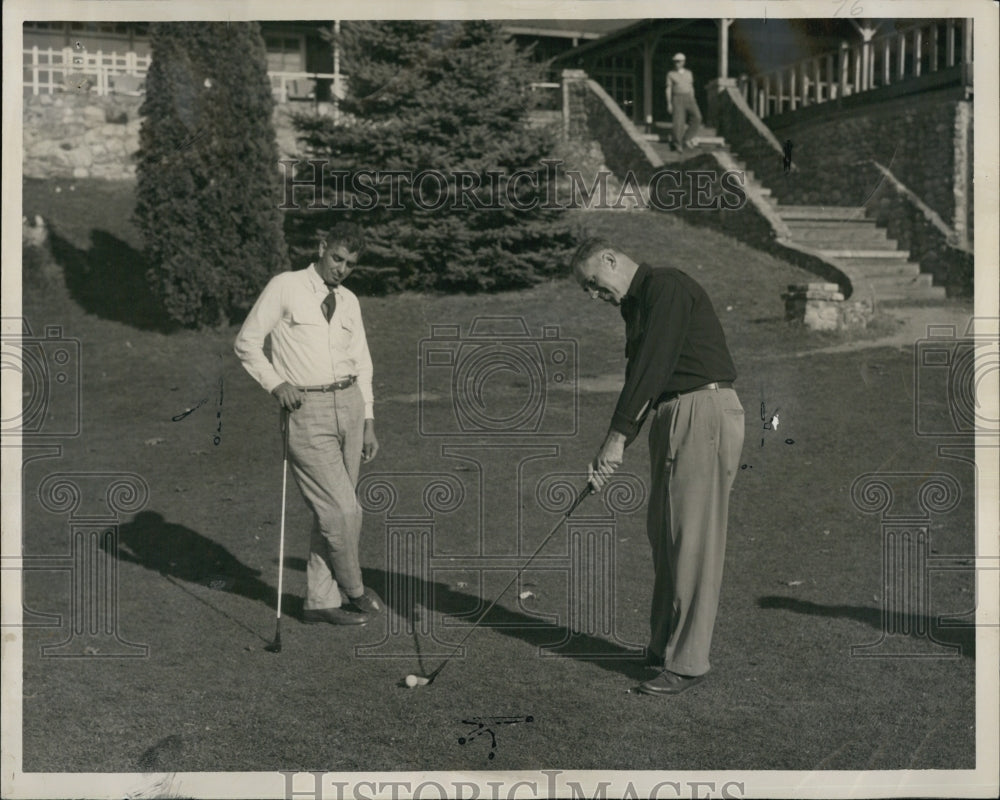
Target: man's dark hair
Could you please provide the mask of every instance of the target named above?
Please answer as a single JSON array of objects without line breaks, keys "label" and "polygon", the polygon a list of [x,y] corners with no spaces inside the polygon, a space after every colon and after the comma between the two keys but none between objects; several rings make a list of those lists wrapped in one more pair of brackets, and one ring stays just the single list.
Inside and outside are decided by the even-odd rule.
[{"label": "man's dark hair", "polygon": [[605,249],[618,250],[608,239],[601,237],[591,237],[582,242],[575,252],[570,262],[570,266],[572,270],[576,269],[578,265],[586,261],[596,253]]},{"label": "man's dark hair", "polygon": [[358,224],[350,222],[338,222],[333,228],[328,231],[321,241],[325,248],[338,244],[344,244],[350,252],[360,252],[364,249],[366,241],[365,232]]}]

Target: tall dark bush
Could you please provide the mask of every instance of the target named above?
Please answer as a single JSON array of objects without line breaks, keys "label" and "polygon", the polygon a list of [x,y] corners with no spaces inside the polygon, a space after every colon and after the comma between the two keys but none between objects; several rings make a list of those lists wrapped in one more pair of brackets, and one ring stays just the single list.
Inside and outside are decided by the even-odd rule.
[{"label": "tall dark bush", "polygon": [[257,23],[158,23],[151,26],[152,59],[146,82],[146,97],[140,111],[143,118],[138,156],[136,217],[150,262],[149,281],[170,316],[185,326],[221,325],[243,317],[270,276],[288,267],[287,250],[283,236],[277,149],[272,114],[274,103],[267,73],[265,48]]},{"label": "tall dark bush", "polygon": [[[348,209],[315,213],[315,225],[329,224],[332,215],[349,215],[370,232],[364,262],[381,276],[381,288],[480,290],[526,287],[561,270],[572,238],[559,210],[542,208],[546,195],[546,170],[540,163],[553,149],[553,132],[528,125],[532,82],[542,79],[541,67],[515,45],[496,22],[361,21],[343,23],[340,39],[343,67],[349,78],[349,95],[342,104],[342,123],[336,125],[330,117],[299,115],[295,124],[312,158],[326,159],[330,168],[356,176],[364,171],[438,171],[447,177],[447,199],[438,210],[429,210],[414,198],[414,187],[405,179],[398,180],[400,208],[390,209],[389,182],[379,184],[379,206],[359,211],[343,188],[351,179],[330,180],[325,202]],[[474,173],[483,187],[475,193],[485,202],[492,196],[495,208],[473,208],[469,195],[461,209],[455,170]],[[507,179],[518,170],[529,170],[537,180],[519,179],[513,191],[519,205],[537,207],[520,211],[507,199]],[[438,198],[439,184],[432,180],[424,184],[426,202]],[[299,191],[303,207],[312,199]],[[312,174],[308,166],[298,177]],[[488,177],[491,171],[504,177]]]}]

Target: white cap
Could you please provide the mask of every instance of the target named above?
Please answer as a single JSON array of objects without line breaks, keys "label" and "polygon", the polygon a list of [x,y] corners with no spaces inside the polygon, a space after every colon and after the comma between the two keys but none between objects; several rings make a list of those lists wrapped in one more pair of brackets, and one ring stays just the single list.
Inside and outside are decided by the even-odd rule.
[{"label": "white cap", "polygon": [[674,55],[672,60],[675,61],[681,60],[685,60],[685,55],[679,52]]}]

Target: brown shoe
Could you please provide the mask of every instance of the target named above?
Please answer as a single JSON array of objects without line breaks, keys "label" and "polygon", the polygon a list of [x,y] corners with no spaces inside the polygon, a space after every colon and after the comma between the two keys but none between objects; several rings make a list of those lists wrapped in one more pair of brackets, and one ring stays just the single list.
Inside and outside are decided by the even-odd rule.
[{"label": "brown shoe", "polygon": [[366,587],[361,595],[357,597],[347,597],[352,610],[357,610],[363,613],[376,616],[385,613],[385,605],[381,598],[371,589]]},{"label": "brown shoe", "polygon": [[329,623],[335,625],[365,625],[370,619],[369,614],[354,612],[340,607],[320,609],[304,609],[302,620],[305,624]]},{"label": "brown shoe", "polygon": [[655,695],[677,695],[696,685],[704,680],[705,675],[691,676],[680,675],[665,669],[660,675],[639,685],[638,690],[641,693]]}]

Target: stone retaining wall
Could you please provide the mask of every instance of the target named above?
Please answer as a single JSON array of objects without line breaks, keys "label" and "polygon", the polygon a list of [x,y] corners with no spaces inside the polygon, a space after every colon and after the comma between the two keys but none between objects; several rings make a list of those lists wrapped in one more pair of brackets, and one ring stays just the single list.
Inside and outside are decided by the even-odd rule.
[{"label": "stone retaining wall", "polygon": [[614,101],[595,81],[587,79],[584,72],[573,75],[573,71],[564,71],[563,80],[567,83],[566,98],[568,105],[569,137],[581,140],[594,140],[599,144],[606,158],[608,167],[622,180],[630,171],[643,183],[647,183],[656,167],[661,166],[662,162],[656,153]]},{"label": "stone retaining wall", "polygon": [[[134,178],[140,123],[139,109],[144,98],[118,95],[100,96],[90,93],[67,93],[28,95],[24,97],[23,123],[23,171],[26,178],[98,178],[117,180]],[[275,106],[274,121],[281,158],[292,157],[296,152],[296,141],[287,106]]]},{"label": "stone retaining wall", "polygon": [[973,112],[960,87],[910,95],[861,107],[839,110],[833,107],[825,117],[796,122],[793,115],[777,124],[767,120],[779,142],[792,142],[792,160],[798,170],[785,174],[782,159],[732,104],[723,102],[720,112],[720,133],[782,204],[862,206],[880,179],[870,161],[883,163],[951,226],[968,217],[970,240],[972,195],[964,186],[971,159],[971,124],[962,124]]}]

